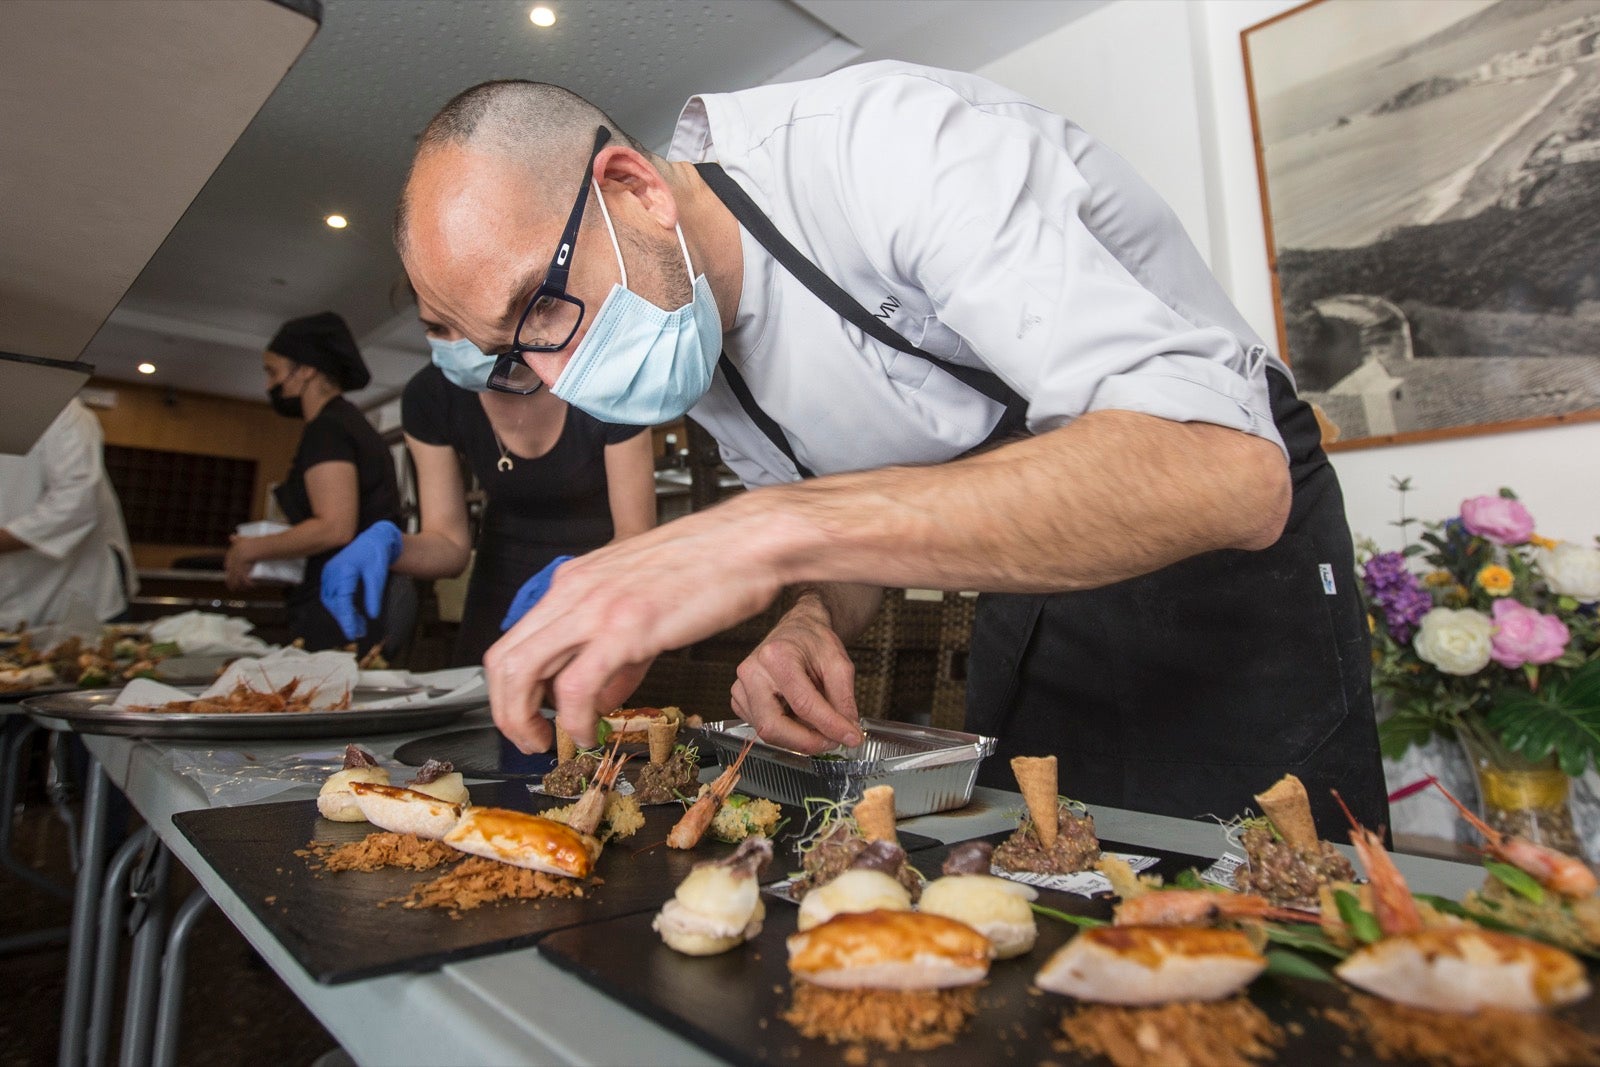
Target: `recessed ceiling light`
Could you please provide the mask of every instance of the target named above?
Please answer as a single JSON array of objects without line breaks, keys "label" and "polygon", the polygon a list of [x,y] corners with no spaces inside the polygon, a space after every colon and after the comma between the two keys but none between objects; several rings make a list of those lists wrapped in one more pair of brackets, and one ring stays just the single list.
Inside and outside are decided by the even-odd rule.
[{"label": "recessed ceiling light", "polygon": [[335,229],[342,229],[347,227],[348,221],[345,217],[339,214],[330,214],[323,219],[329,227]]},{"label": "recessed ceiling light", "polygon": [[139,373],[147,375],[155,373],[156,367],[153,363],[147,362],[142,362],[137,365],[137,369]]},{"label": "recessed ceiling light", "polygon": [[532,8],[529,15],[530,20],[533,24],[542,28],[547,28],[553,25],[556,19],[555,12],[547,6],[541,5]]}]

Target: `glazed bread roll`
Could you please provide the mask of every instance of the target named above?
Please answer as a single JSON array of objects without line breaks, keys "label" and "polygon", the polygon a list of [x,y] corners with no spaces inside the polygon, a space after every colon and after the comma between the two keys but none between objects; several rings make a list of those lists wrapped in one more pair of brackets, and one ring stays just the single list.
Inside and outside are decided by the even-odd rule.
[{"label": "glazed bread roll", "polygon": [[929,990],[969,985],[986,977],[993,948],[989,940],[969,926],[944,917],[919,912],[881,911],[841,914],[814,928],[788,937],[789,969],[794,976],[820,986],[843,989]]},{"label": "glazed bread roll", "polygon": [[1450,926],[1390,937],[1364,946],[1334,968],[1337,975],[1349,983],[1391,1001],[1440,1012],[1470,1013],[1489,1006],[1521,1011],[1544,1011],[1583,999],[1590,991],[1581,962],[1562,950],[1527,939],[1472,926]]},{"label": "glazed bread roll", "polygon": [[488,807],[475,807],[468,810],[441,840],[460,851],[528,869],[562,877],[585,878],[591,873],[593,862],[601,849],[597,840],[564,824],[538,816],[512,810]]},{"label": "glazed bread roll", "polygon": [[353,782],[349,786],[362,813],[368,821],[382,829],[397,833],[409,833],[427,839],[442,840],[461,817],[461,805],[446,802],[413,790],[375,783]]},{"label": "glazed bread roll", "polygon": [[390,781],[389,773],[381,767],[363,766],[343,769],[332,774],[322,786],[317,801],[319,813],[330,821],[347,822],[360,822],[366,819],[350,787],[355,782],[370,784],[388,785]]},{"label": "glazed bread roll", "polygon": [[1265,969],[1266,962],[1241,931],[1183,926],[1113,926],[1081,930],[1048,960],[1034,980],[1040,988],[1088,1001],[1126,1005],[1145,1005],[1181,1001],[1208,1001],[1223,998],[1244,987]]},{"label": "glazed bread roll", "polygon": [[924,887],[918,907],[924,913],[940,915],[965,923],[989,938],[994,945],[997,959],[1013,958],[1031,951],[1037,937],[1037,927],[1030,903],[1039,896],[1032,887],[1007,879],[984,874],[957,874],[940,877]]}]

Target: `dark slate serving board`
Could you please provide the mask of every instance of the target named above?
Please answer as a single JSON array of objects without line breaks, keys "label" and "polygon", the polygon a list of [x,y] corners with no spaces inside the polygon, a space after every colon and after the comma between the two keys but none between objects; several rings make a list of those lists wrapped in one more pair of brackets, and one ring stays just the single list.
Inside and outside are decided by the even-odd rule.
[{"label": "dark slate serving board", "polygon": [[[685,956],[668,949],[650,927],[650,915],[627,916],[554,932],[539,941],[539,952],[553,963],[715,1054],[741,1065],[793,1064],[850,1066],[849,1047],[806,1038],[780,1017],[791,1001],[785,939],[796,930],[797,909],[764,895],[768,916],[761,935],[740,949],[707,959]],[[1077,1002],[1033,988],[1032,980],[1049,956],[1075,933],[1076,926],[1040,916],[1038,944],[1023,958],[996,962],[978,996],[976,1013],[956,1042],[933,1050],[891,1052],[870,1045],[866,1060],[875,1067],[970,1067],[974,1064],[1105,1064],[1053,1046],[1063,1014]],[[1329,1022],[1320,1012],[1348,1005],[1343,985],[1265,975],[1249,988],[1252,1001],[1285,1030],[1286,1042],[1276,1062],[1345,1067],[1378,1059],[1364,1041]],[[1041,889],[1038,903],[1073,914],[1109,918],[1110,902]],[[1159,856],[1155,871],[1168,878],[1190,866],[1203,870],[1209,860],[1105,841],[1105,850]],[[1600,997],[1593,997],[1561,1016],[1593,1033],[1600,1033]],[[911,854],[912,861],[932,878],[948,851],[942,847]],[[1317,956],[1313,961],[1325,967],[1330,961]]]},{"label": "dark slate serving board", "polygon": [[398,762],[418,767],[430,759],[447,760],[466,777],[538,781],[554,766],[554,753],[523,754],[494,726],[484,726],[431,735],[405,743],[396,749],[394,757]]},{"label": "dark slate serving board", "polygon": [[[683,810],[673,805],[645,809],[646,825],[635,836],[609,845],[596,866],[602,882],[582,897],[485,905],[452,918],[445,909],[410,909],[377,905],[445,872],[386,869],[374,872],[314,872],[296,852],[313,840],[341,843],[359,840],[375,828],[365,823],[336,823],[321,819],[312,800],[183,812],[173,817],[175,825],[302,967],[319,982],[335,984],[397,972],[429,970],[450,962],[526,946],[552,930],[638,912],[650,915],[664,902],[696,863],[728,855],[734,847],[707,839],[689,853],[665,847],[665,838]],[[498,782],[470,787],[474,802],[534,812],[570,802],[531,794],[522,782]],[[786,809],[791,818],[777,840],[778,854],[766,878],[782,878],[792,861],[791,844],[805,821]],[[938,845],[927,838],[905,833],[903,843],[908,850]]]}]

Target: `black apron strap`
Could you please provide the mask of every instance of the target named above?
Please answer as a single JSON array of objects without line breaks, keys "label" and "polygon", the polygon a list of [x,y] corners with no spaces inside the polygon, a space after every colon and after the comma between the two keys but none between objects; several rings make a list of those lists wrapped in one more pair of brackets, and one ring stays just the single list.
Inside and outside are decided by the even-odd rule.
[{"label": "black apron strap", "polygon": [[[717,163],[695,164],[703,179],[740,223],[787,270],[833,311],[882,344],[932,363],[976,391],[1006,408],[981,448],[1023,431],[1027,402],[995,374],[955,363],[919,348],[870,313],[791,244],[748,195]],[[762,431],[791,461],[804,478],[815,475],[798,460],[781,426],[760,408],[738,371],[724,353],[718,362],[743,410]]]}]

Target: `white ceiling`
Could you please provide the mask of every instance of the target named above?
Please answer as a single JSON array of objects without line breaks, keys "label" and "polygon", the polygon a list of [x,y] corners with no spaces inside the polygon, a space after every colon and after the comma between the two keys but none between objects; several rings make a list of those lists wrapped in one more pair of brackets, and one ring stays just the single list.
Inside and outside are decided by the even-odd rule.
[{"label": "white ceiling", "polygon": [[[368,403],[396,393],[426,359],[427,348],[410,308],[401,300],[402,272],[389,238],[389,222],[417,134],[444,101],[473,83],[496,78],[529,78],[562,84],[597,103],[644,143],[664,148],[681,104],[689,96],[820,74],[852,62],[889,57],[965,69],[976,68],[1107,2],[1089,0],[544,0],[559,16],[554,27],[541,31],[527,19],[533,0],[326,0],[322,28],[84,352],[100,376],[240,397],[261,396],[260,353],[279,323],[292,317],[331,308],[344,315],[361,343],[375,382],[353,399]],[[349,228],[334,232],[321,219],[334,211],[350,218]],[[152,377],[136,373],[142,360],[157,365]]]}]

